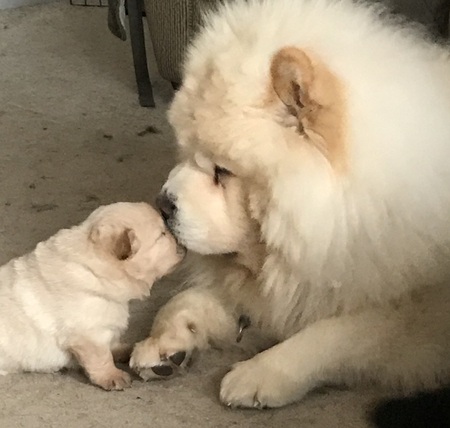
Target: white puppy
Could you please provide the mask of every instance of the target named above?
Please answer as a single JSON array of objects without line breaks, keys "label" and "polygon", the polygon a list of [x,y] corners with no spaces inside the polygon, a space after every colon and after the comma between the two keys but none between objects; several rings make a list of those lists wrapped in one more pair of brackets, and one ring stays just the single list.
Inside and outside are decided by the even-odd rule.
[{"label": "white puppy", "polygon": [[155,280],[168,273],[183,257],[184,251],[180,250],[158,214],[146,203],[117,203],[98,208],[81,224],[70,229],[64,229],[46,241],[38,244],[34,251],[24,256],[12,260],[0,268],[0,372],[34,371],[51,372],[70,366],[76,361],[84,368],[93,383],[107,390],[122,389],[130,384],[130,375],[114,366],[112,350],[124,351],[125,347],[119,344],[120,335],[127,327],[129,314],[128,303],[130,299],[141,299],[149,295],[151,287]]}]

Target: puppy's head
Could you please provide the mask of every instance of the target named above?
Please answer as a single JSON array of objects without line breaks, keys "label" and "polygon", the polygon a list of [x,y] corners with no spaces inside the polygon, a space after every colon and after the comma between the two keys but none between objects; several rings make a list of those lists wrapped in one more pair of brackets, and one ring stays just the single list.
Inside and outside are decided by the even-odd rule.
[{"label": "puppy's head", "polygon": [[133,278],[151,284],[157,279],[171,272],[176,265],[181,261],[184,255],[184,250],[179,247],[174,238],[167,230],[162,219],[154,209],[145,203],[117,203],[99,208],[89,217],[89,241],[98,256],[111,264],[111,268],[119,268]]}]

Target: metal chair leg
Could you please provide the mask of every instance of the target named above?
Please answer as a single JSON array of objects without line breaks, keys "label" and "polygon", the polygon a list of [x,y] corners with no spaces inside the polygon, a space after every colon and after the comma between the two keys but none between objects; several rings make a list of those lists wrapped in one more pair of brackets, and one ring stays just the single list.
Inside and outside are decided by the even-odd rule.
[{"label": "metal chair leg", "polygon": [[127,0],[127,5],[129,20],[129,26],[131,45],[134,65],[140,105],[144,107],[155,107],[153,92],[148,70],[147,59],[145,44],[144,31],[142,19],[143,9],[143,5],[142,0]]}]

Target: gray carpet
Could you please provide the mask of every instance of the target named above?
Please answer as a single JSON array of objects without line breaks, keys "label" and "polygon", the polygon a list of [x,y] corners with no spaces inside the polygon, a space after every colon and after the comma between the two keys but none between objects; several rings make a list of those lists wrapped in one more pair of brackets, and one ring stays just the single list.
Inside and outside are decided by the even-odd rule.
[{"label": "gray carpet", "polygon": [[[145,109],[138,106],[130,49],[129,45],[112,37],[107,30],[105,8],[73,7],[66,2],[0,12],[0,262],[6,262],[9,258],[23,253],[61,228],[78,222],[98,205],[115,201],[152,201],[174,161],[173,136],[165,118],[165,110],[172,95],[170,85],[158,78],[153,68],[157,109]],[[8,375],[0,378],[0,428],[28,427],[171,427],[317,427],[326,428],[367,427],[365,412],[382,392],[367,388],[351,391],[327,389],[310,395],[303,402],[283,409],[262,411],[239,411],[223,408],[217,399],[220,380],[230,363],[250,355],[244,341],[244,349],[237,348],[229,351],[212,350],[198,357],[189,373],[182,378],[151,383],[135,380],[132,388],[123,392],[105,392],[88,384],[80,373]],[[149,301],[133,304],[129,339],[136,340],[146,336],[155,312],[180,286],[180,279],[175,275],[159,283]],[[155,132],[147,132],[150,125]]]}]

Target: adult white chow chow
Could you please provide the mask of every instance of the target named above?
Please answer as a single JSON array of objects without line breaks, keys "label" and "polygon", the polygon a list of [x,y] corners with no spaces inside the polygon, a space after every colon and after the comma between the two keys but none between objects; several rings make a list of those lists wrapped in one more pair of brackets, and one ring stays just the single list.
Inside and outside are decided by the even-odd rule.
[{"label": "adult white chow chow", "polygon": [[[430,42],[417,29],[379,17],[383,10],[347,0],[256,0],[235,2],[210,15],[188,53],[183,86],[177,94],[168,115],[177,135],[182,158],[165,183],[159,202],[167,223],[179,242],[200,255],[194,265],[191,288],[172,299],[156,316],[150,338],[136,346],[131,363],[145,378],[174,373],[184,355],[183,367],[193,349],[205,349],[210,341],[235,339],[239,316],[247,315],[252,323],[279,343],[249,360],[236,364],[221,382],[220,399],[227,405],[248,407],[281,406],[303,397],[308,391],[325,382],[353,383],[361,378],[407,389],[436,386],[450,378],[450,52]],[[177,355],[177,365],[167,357]]]}]

